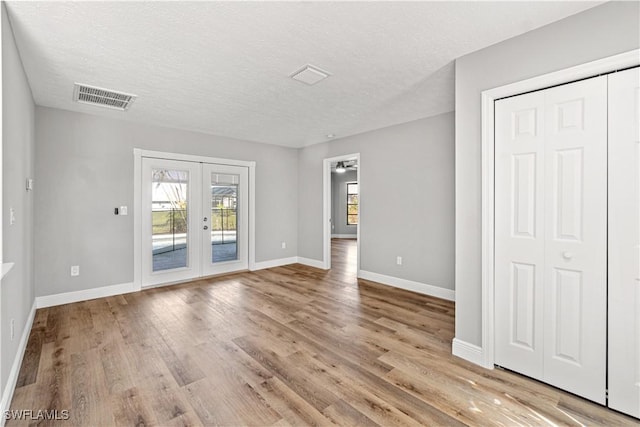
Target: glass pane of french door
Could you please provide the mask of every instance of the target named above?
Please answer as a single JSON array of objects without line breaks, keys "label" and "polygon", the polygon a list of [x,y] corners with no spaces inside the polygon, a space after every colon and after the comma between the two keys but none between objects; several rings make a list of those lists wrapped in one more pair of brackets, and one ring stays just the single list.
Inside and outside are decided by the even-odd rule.
[{"label": "glass pane of french door", "polygon": [[211,263],[238,260],[238,200],[239,182],[240,178],[238,174],[221,174],[213,172],[210,175],[211,205],[211,225],[210,242],[212,246],[212,254]]},{"label": "glass pane of french door", "polygon": [[156,271],[187,267],[188,263],[188,246],[187,235],[189,231],[188,226],[189,206],[187,196],[189,189],[189,171],[176,169],[155,168],[151,169],[152,180],[152,190],[151,212],[152,220],[151,229],[153,266],[151,271]]}]

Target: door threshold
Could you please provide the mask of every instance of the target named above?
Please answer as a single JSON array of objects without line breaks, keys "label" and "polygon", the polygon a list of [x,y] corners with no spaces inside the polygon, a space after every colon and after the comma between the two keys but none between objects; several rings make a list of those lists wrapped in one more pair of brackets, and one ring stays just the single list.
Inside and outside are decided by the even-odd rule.
[{"label": "door threshold", "polygon": [[232,272],[228,272],[216,274],[182,280],[148,285],[143,285],[140,290],[145,290],[163,287],[191,283],[199,281],[233,275],[241,273],[249,272],[249,269],[244,269],[238,270]]}]

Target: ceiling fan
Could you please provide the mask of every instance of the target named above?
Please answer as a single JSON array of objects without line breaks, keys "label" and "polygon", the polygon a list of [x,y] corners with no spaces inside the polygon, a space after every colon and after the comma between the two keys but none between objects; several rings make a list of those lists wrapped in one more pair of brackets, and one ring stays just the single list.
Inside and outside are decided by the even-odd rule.
[{"label": "ceiling fan", "polygon": [[355,160],[350,160],[352,161],[338,161],[334,170],[338,173],[343,173],[349,170],[357,169],[358,166]]}]

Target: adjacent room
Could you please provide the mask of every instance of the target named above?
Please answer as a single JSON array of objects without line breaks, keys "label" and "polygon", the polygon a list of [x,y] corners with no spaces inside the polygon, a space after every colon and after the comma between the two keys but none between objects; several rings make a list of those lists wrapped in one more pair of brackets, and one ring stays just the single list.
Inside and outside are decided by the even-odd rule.
[{"label": "adjacent room", "polygon": [[357,274],[358,264],[358,232],[359,194],[358,159],[347,156],[337,160],[330,161],[331,181],[329,188],[330,196],[324,198],[325,203],[330,203],[330,207],[324,207],[330,211],[329,223],[330,227],[330,253],[327,258],[332,262],[329,267],[333,269],[340,265],[349,273]]},{"label": "adjacent room", "polygon": [[1,1],[0,134],[0,400],[2,425],[223,425],[227,426],[378,425],[480,426],[633,425],[640,423],[640,1],[383,1],[29,2]]}]

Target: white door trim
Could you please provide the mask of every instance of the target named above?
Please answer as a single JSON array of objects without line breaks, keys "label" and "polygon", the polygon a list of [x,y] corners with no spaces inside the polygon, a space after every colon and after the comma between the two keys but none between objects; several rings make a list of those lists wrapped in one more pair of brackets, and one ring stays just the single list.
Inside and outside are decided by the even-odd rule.
[{"label": "white door trim", "polygon": [[[2,181],[3,171],[3,109],[3,94],[2,83],[3,79],[2,72],[3,67],[2,64],[2,46],[3,44],[0,40],[0,283],[2,281],[2,277],[7,273],[12,266],[4,265],[2,244],[3,240],[3,185]],[[0,38],[2,33],[2,15],[5,4],[0,4]],[[7,397],[3,395],[1,388],[0,390],[0,401],[4,401]],[[2,346],[1,344],[2,340],[0,340],[0,367],[2,360]],[[8,404],[5,406],[0,407],[0,410],[10,409]],[[2,329],[2,325],[0,320],[0,332]]]},{"label": "white door trim", "polygon": [[249,249],[249,270],[256,270],[255,253],[255,174],[256,162],[231,159],[218,158],[196,155],[165,152],[133,148],[134,162],[134,199],[133,203],[134,225],[134,280],[133,285],[136,290],[142,290],[142,273],[141,250],[142,238],[141,215],[142,167],[142,158],[145,157],[172,160],[179,160],[200,163],[205,163],[238,166],[243,166],[248,168],[249,186],[249,232]]},{"label": "white door trim", "polygon": [[482,366],[490,369],[494,368],[494,210],[494,101],[498,99],[598,75],[604,73],[635,66],[640,65],[640,48],[631,51],[517,82],[483,91],[481,95],[481,114],[482,134],[481,138],[482,172],[482,283],[482,340],[481,345],[483,357]]},{"label": "white door trim", "polygon": [[323,162],[323,259],[322,263],[324,269],[331,269],[331,228],[330,224],[331,214],[331,163],[338,161],[356,160],[358,165],[357,172],[357,176],[359,196],[359,213],[356,236],[357,240],[357,268],[356,277],[360,277],[361,257],[361,237],[360,233],[361,215],[361,191],[362,187],[361,182],[361,166],[360,153],[353,153],[324,159]]}]

